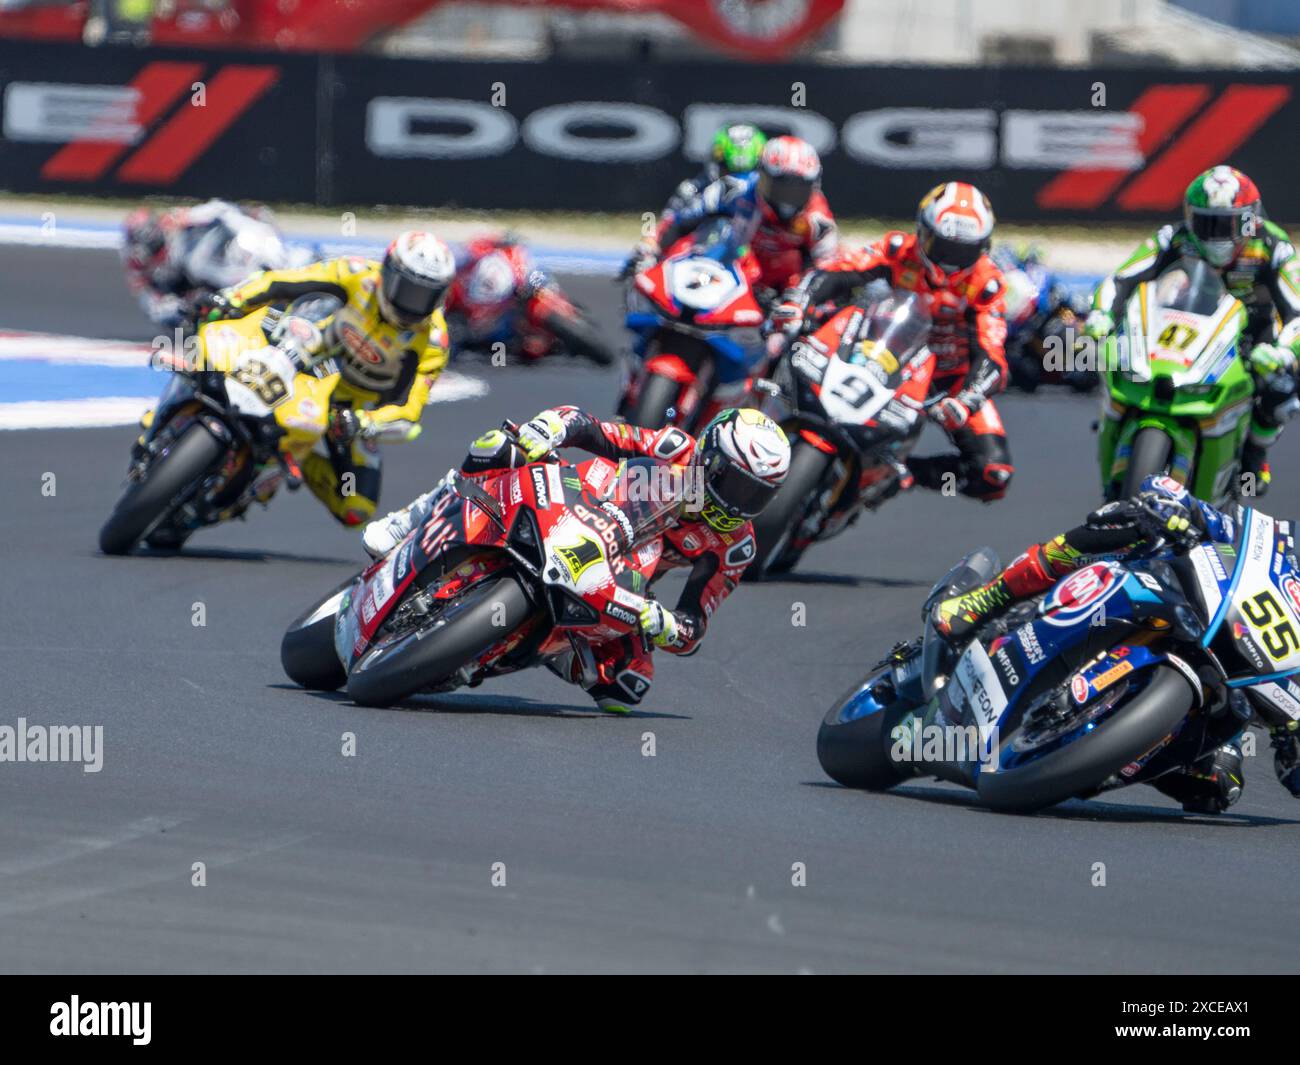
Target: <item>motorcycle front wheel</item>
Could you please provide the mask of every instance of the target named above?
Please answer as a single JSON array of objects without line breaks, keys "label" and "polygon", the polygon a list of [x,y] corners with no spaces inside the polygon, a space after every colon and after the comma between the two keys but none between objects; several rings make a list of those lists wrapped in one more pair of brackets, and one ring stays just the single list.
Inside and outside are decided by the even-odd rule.
[{"label": "motorcycle front wheel", "polygon": [[451,602],[427,623],[386,643],[375,645],[357,660],[347,678],[347,694],[360,706],[389,707],[407,696],[446,681],[461,669],[526,622],[535,610],[518,578],[509,575],[485,581]]},{"label": "motorcycle front wheel", "polygon": [[145,471],[143,478],[128,485],[99,533],[99,549],[106,555],[126,555],[160,518],[164,517],[171,502],[185,489],[197,481],[219,461],[227,448],[204,426],[196,422],[187,428],[165,454],[155,459]]},{"label": "motorcycle front wheel", "polygon": [[746,579],[759,580],[768,575],[792,569],[801,555],[789,547],[790,541],[807,510],[809,500],[817,492],[834,457],[807,443],[797,436],[793,441],[791,462],[786,478],[775,496],[752,521],[755,539],[755,557],[743,574]]},{"label": "motorcycle front wheel", "polygon": [[337,656],[334,645],[335,623],[339,606],[344,595],[356,578],[348,578],[296,619],[285,632],[281,646],[281,662],[286,675],[295,683],[310,690],[333,691],[343,686],[347,679],[347,674]]}]

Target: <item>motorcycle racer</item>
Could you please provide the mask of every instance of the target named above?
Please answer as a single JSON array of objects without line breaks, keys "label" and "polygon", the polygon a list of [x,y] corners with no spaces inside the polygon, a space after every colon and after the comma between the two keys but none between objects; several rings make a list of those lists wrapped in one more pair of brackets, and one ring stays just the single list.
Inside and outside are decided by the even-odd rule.
[{"label": "motorcycle racer", "polygon": [[[1191,495],[1186,488],[1168,476],[1148,476],[1137,497],[1108,504],[1089,514],[1084,523],[1042,543],[1031,546],[992,581],[968,593],[941,601],[934,607],[933,624],[941,636],[959,643],[1019,602],[1046,592],[1064,575],[1094,562],[1138,556],[1168,544],[1185,550],[1203,542],[1233,543],[1245,509],[1238,504],[1223,512]],[[1284,687],[1285,678],[1269,677],[1269,681],[1243,688],[1250,708],[1222,715],[1217,750],[1185,772],[1165,774],[1152,782],[1159,790],[1179,800],[1189,812],[1220,813],[1238,799],[1244,784],[1241,752],[1237,739],[1253,712],[1270,732],[1275,750],[1275,769],[1280,782],[1293,796],[1300,798],[1300,710]],[[1291,522],[1278,522],[1279,534],[1290,542]]]},{"label": "motorcycle racer", "polygon": [[938,360],[931,394],[944,396],[930,413],[959,451],[955,454],[909,458],[908,465],[918,485],[935,490],[952,489],[985,502],[1004,497],[1014,472],[1003,425],[992,399],[1005,388],[1008,372],[1006,357],[1005,285],[1001,271],[987,254],[995,220],[987,196],[965,182],[950,182],[933,188],[919,204],[915,234],[892,230],[872,245],[846,251],[813,271],[772,310],[771,323],[791,336],[802,329],[810,307],[847,299],[853,291],[875,280],[926,295],[933,323],[929,345]]},{"label": "motorcycle racer", "polygon": [[242,316],[266,304],[313,293],[334,295],[344,304],[323,327],[325,345],[340,360],[340,380],[331,397],[330,426],[323,453],[313,453],[303,465],[305,483],[339,521],[353,527],[373,517],[381,486],[380,440],[413,441],[421,432],[420,420],[432,387],[448,360],[446,325],[440,308],[443,296],[455,273],[454,257],[445,243],[429,233],[405,231],[391,243],[382,262],[347,256],[297,269],[262,273],[212,298],[209,320]]},{"label": "motorcycle racer", "polygon": [[[1258,384],[1249,436],[1243,454],[1243,470],[1255,476],[1253,495],[1264,495],[1272,479],[1267,452],[1279,437],[1296,391],[1297,358],[1300,354],[1300,257],[1285,231],[1266,218],[1258,188],[1247,174],[1224,164],[1199,174],[1185,190],[1183,223],[1164,226],[1140,245],[1115,273],[1097,287],[1085,332],[1097,342],[1112,334],[1130,296],[1139,283],[1153,279],[1182,257],[1200,258],[1218,272],[1230,294],[1246,305],[1252,344],[1245,358]],[[1106,418],[1104,427],[1116,425],[1115,418]]]},{"label": "motorcycle racer", "polygon": [[181,207],[159,213],[144,207],[134,211],[125,220],[121,255],[128,286],[153,324],[169,329],[185,324],[196,296],[235,284],[257,271],[282,269],[290,264],[290,255],[273,224],[273,218],[266,209],[246,210],[226,201],[215,199],[194,207]]},{"label": "motorcycle racer", "polygon": [[[662,553],[650,585],[671,569],[688,569],[685,586],[673,610],[650,598],[641,613],[639,627],[652,646],[680,656],[696,652],[713,613],[737,585],[755,550],[751,520],[777,492],[789,468],[791,446],[779,426],[754,409],[722,410],[705,428],[697,441],[676,426],[657,430],[601,420],[574,406],[542,410],[518,430],[519,448],[497,429],[476,440],[462,467],[463,473],[482,475],[540,460],[559,447],[576,447],[608,459],[651,457],[696,474],[702,483],[702,505],[697,511],[684,505],[661,538]],[[603,711],[625,713],[644,698],[654,677],[651,651],[642,640],[626,637],[594,648],[598,678],[585,689]],[[368,525],[362,541],[373,558],[387,554],[428,517],[436,488],[402,509]],[[559,672],[569,682],[581,683],[576,655]]]},{"label": "motorcycle racer", "polygon": [[720,128],[712,140],[710,161],[696,177],[683,180],[667,203],[661,216],[681,209],[696,198],[708,186],[725,176],[737,176],[747,174],[755,169],[767,143],[767,136],[757,127],[748,123],[735,123]]},{"label": "motorcycle racer", "polygon": [[733,219],[733,240],[738,247],[748,244],[759,264],[759,275],[754,289],[769,291],[759,302],[768,303],[778,292],[797,283],[809,268],[832,257],[838,245],[838,230],[830,208],[820,189],[821,164],[815,148],[799,138],[784,135],[767,142],[755,171],[739,177],[725,176],[707,186],[679,209],[667,211],[654,236],[639,244],[629,263],[633,273],[658,259],[668,247],[712,218]]}]

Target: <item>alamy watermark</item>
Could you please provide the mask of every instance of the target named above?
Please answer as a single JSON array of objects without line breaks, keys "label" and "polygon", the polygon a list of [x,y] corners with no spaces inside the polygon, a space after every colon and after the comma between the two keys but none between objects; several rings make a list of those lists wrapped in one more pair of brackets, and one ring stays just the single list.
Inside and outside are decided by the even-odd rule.
[{"label": "alamy watermark", "polygon": [[103,767],[103,725],[30,725],[25,718],[19,717],[16,725],[0,725],[0,762],[50,762],[81,763],[84,773],[98,773]]}]

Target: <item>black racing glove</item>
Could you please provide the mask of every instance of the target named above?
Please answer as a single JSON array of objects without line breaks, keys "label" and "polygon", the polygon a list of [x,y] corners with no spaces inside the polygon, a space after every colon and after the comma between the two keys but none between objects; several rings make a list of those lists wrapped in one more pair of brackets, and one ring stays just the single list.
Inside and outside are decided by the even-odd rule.
[{"label": "black racing glove", "polygon": [[1180,547],[1191,547],[1202,541],[1205,533],[1204,520],[1199,507],[1189,508],[1178,502],[1154,492],[1143,492],[1130,499],[1110,503],[1087,515],[1087,526],[1097,530],[1132,530],[1137,537],[1151,542],[1166,541]]}]

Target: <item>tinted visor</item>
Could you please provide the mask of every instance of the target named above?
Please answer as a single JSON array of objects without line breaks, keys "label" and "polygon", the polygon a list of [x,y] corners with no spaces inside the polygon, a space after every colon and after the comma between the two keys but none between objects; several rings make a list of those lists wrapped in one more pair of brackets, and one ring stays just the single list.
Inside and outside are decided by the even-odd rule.
[{"label": "tinted visor", "polygon": [[1252,212],[1237,210],[1228,211],[1218,210],[1213,211],[1193,208],[1190,213],[1190,225],[1194,236],[1203,241],[1228,241],[1235,242],[1242,239],[1245,235],[1247,220]]},{"label": "tinted visor", "polygon": [[739,467],[724,455],[717,453],[705,465],[705,478],[706,490],[713,500],[734,517],[752,518],[757,516],[776,493],[777,486],[762,480]]},{"label": "tinted visor", "polygon": [[407,277],[389,268],[382,273],[382,291],[387,304],[403,323],[414,324],[428,317],[435,310],[446,287]]},{"label": "tinted visor", "polygon": [[784,218],[791,218],[804,208],[810,199],[815,182],[793,175],[780,175],[774,176],[766,173],[761,176],[759,190],[764,199]]},{"label": "tinted visor", "polygon": [[983,244],[959,241],[941,236],[928,227],[923,227],[920,236],[920,248],[930,262],[950,273],[970,268],[976,263],[983,251]]}]

